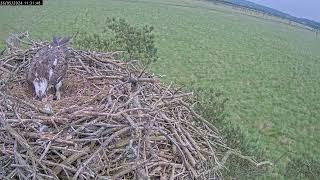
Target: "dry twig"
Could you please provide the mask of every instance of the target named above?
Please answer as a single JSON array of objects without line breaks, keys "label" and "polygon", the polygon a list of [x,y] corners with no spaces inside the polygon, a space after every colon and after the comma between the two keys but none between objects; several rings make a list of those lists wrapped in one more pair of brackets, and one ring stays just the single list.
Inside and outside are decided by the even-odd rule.
[{"label": "dry twig", "polygon": [[[70,48],[74,56],[70,60],[70,68],[64,81],[63,92],[61,100],[55,101],[49,95],[47,104],[34,100],[30,89],[25,80],[25,75],[34,54],[45,42],[36,43],[32,41],[33,46],[26,50],[18,50],[13,54],[3,55],[0,60],[0,155],[3,161],[12,165],[1,167],[5,173],[2,178],[7,179],[15,178],[28,179],[32,177],[36,179],[74,179],[111,178],[134,179],[140,178],[155,179],[193,179],[206,179],[220,176],[220,170],[229,156],[235,153],[222,142],[217,129],[209,122],[197,114],[191,107],[193,100],[192,93],[185,93],[178,90],[162,86],[158,79],[128,64],[121,63],[113,59],[111,53],[93,53],[75,50]],[[44,107],[49,104],[52,109],[51,113],[44,111]],[[257,163],[249,158],[242,156],[260,166],[268,163]],[[221,148],[214,148],[211,144],[219,144]]]}]

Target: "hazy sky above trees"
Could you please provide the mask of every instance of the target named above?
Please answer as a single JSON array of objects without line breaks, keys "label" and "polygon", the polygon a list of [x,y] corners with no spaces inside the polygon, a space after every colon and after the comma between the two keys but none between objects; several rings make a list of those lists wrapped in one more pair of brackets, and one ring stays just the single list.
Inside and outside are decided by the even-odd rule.
[{"label": "hazy sky above trees", "polygon": [[301,17],[320,22],[320,0],[248,0],[252,2],[253,2],[270,7],[281,11],[292,15],[297,17]]}]

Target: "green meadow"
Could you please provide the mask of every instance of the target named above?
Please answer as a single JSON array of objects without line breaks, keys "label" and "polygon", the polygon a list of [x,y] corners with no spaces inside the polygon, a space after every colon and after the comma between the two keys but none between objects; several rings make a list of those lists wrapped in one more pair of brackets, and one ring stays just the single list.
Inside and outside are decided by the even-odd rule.
[{"label": "green meadow", "polygon": [[[320,37],[316,37],[314,32],[273,21],[240,14],[228,8],[219,6],[209,2],[193,0],[93,0],[81,0],[65,1],[52,0],[44,2],[44,6],[38,7],[0,7],[0,47],[4,47],[4,41],[10,32],[24,31],[28,30],[34,39],[49,39],[54,35],[72,35],[78,29],[88,32],[100,32],[104,26],[106,17],[121,17],[133,24],[154,26],[159,59],[156,63],[152,64],[150,71],[160,76],[165,83],[173,82],[179,87],[183,87],[187,90],[195,92],[206,110],[203,115],[219,127],[224,125],[210,116],[210,106],[214,105],[207,101],[214,99],[213,94],[219,94],[228,100],[225,105],[225,116],[223,123],[233,127],[234,131],[227,130],[220,133],[228,132],[230,137],[234,134],[241,134],[242,140],[246,143],[237,149],[243,150],[245,155],[257,156],[257,148],[262,155],[257,159],[273,161],[274,165],[264,174],[254,177],[284,179],[291,173],[289,164],[298,159],[298,162],[313,162],[320,158]],[[300,165],[292,166],[296,171],[305,170],[305,166]]]}]

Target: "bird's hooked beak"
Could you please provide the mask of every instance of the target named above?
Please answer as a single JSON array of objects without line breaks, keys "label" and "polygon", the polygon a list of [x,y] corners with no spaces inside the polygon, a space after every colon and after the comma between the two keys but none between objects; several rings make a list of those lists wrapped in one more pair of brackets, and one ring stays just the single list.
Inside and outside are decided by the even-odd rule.
[{"label": "bird's hooked beak", "polygon": [[38,96],[37,94],[36,96],[36,100],[38,100],[42,102],[46,102],[46,94],[45,94]]}]

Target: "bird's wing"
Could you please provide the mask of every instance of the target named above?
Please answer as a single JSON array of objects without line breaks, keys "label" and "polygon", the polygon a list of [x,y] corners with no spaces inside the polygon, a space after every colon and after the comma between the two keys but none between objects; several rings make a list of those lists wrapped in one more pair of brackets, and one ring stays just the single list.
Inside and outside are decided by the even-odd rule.
[{"label": "bird's wing", "polygon": [[50,55],[50,61],[53,72],[53,75],[51,79],[53,84],[56,84],[60,82],[64,77],[66,73],[68,64],[67,53],[67,48],[65,47],[54,47],[52,48],[52,52]]},{"label": "bird's wing", "polygon": [[48,70],[49,68],[48,55],[49,57],[48,49],[47,47],[43,47],[35,54],[32,60],[29,71],[27,77],[28,80],[32,82],[36,77],[48,79],[49,74]]}]

